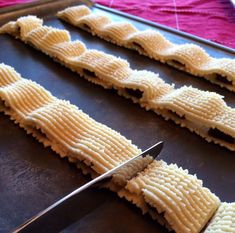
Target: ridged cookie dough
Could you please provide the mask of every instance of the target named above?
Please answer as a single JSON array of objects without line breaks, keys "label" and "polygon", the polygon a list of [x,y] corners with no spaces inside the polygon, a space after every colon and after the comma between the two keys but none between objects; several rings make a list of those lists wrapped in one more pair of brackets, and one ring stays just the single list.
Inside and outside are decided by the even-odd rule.
[{"label": "ridged cookie dough", "polygon": [[[189,174],[187,170],[184,170],[175,164],[167,164],[163,161],[154,161],[142,172],[136,177],[129,181],[124,192],[124,195],[127,189],[132,196],[123,195],[135,202],[140,203],[139,205],[143,211],[147,211],[150,205],[152,209],[155,209],[155,217],[162,220],[162,224],[167,224],[168,228],[180,233],[189,232],[200,232],[201,230],[211,218],[218,207],[220,203],[219,199],[206,188],[202,186],[202,181],[195,176]],[[123,194],[123,190],[118,193],[121,197]]]},{"label": "ridged cookie dough", "polygon": [[105,88],[112,88],[117,89],[118,93],[123,96],[132,100],[148,110],[152,110],[163,117],[167,120],[171,119],[177,124],[187,128],[191,131],[196,133],[209,142],[213,142],[229,149],[235,151],[235,109],[227,106],[222,96],[214,92],[204,91],[188,86],[184,86],[177,89],[163,81],[158,74],[144,70],[135,70],[131,69],[129,63],[125,60],[105,53],[100,51],[86,49],[85,45],[78,41],[71,41],[70,35],[68,31],[42,25],[42,20],[34,16],[20,17],[17,21],[8,23],[0,28],[0,33],[7,33],[16,37],[47,54],[57,61],[84,77],[88,80]]},{"label": "ridged cookie dough", "polygon": [[[117,132],[102,124],[97,122],[84,113],[75,106],[64,100],[61,100],[53,96],[45,89],[33,81],[22,78],[12,67],[0,63],[0,98],[1,104],[6,107],[3,111],[30,134],[31,134],[45,146],[49,146],[62,157],[67,157],[69,161],[74,163],[86,172],[95,176],[103,173],[115,167],[122,162],[131,158],[141,152],[139,149],[123,136]],[[181,168],[174,164],[167,165],[164,161],[153,161],[145,170],[133,178],[129,177],[129,182],[123,186],[124,183],[120,182],[123,176],[128,177],[130,173],[125,171],[114,177],[120,186],[117,190],[119,195],[133,202],[145,212],[149,212],[154,219],[179,233],[190,232],[199,232],[206,224],[218,207],[220,202],[218,198],[206,188],[202,187],[202,182]],[[129,168],[132,170],[143,165],[137,161],[136,165]],[[153,160],[146,160],[147,164]]]},{"label": "ridged cookie dough", "polygon": [[0,68],[0,99],[6,107],[3,111],[19,124],[29,133],[30,133],[46,146],[50,146],[55,151],[62,157],[68,157],[71,162],[81,161],[89,167],[93,169],[96,173],[101,174],[115,167],[122,162],[131,158],[141,152],[137,147],[119,133],[102,124],[95,121],[81,110],[67,101],[58,99],[52,95],[42,87],[33,81],[22,78],[14,69],[1,63]]},{"label": "ridged cookie dough", "polygon": [[228,203],[224,202],[223,204],[222,202],[218,210],[215,215],[212,219],[204,232],[205,233],[234,233],[235,231],[235,202],[231,203]]},{"label": "ridged cookie dough", "polygon": [[88,7],[81,5],[82,6],[69,7],[57,13],[57,16],[61,19],[73,25],[89,32],[105,40],[124,47],[136,50],[141,54],[161,62],[166,63],[180,70],[183,70],[193,75],[205,78],[211,82],[227,89],[231,91],[235,91],[235,60],[226,58],[216,58],[209,56],[204,49],[197,45],[193,44],[186,44],[178,45],[173,43],[168,40],[161,34],[157,31],[149,30],[140,31],[134,27],[130,22],[112,22],[108,16],[93,13]]}]

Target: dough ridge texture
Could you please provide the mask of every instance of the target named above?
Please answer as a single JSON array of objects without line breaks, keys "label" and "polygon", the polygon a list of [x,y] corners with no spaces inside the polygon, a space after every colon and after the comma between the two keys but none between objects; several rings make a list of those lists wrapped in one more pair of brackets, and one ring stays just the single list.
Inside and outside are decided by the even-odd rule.
[{"label": "dough ridge texture", "polygon": [[175,44],[166,39],[161,33],[155,30],[146,30],[140,31],[128,22],[112,22],[108,16],[93,13],[87,6],[82,5],[80,6],[69,7],[57,13],[57,16],[61,19],[73,25],[89,32],[93,35],[115,44],[131,49],[137,50],[141,54],[161,62],[167,64],[196,76],[204,78],[209,81],[231,91],[235,91],[235,60],[227,58],[215,58],[210,56],[204,49],[197,45],[192,43],[184,44]]},{"label": "dough ridge texture", "polygon": [[204,91],[198,89],[191,86],[184,86],[177,88],[167,83],[155,73],[144,70],[137,70],[131,69],[130,64],[125,60],[105,53],[97,50],[87,49],[83,43],[77,40],[71,41],[70,35],[68,31],[47,26],[43,26],[43,21],[35,16],[26,16],[20,18],[14,22],[9,22],[0,28],[0,33],[7,33],[14,36],[50,56],[56,61],[72,70],[91,82],[102,86],[108,89],[112,88],[117,90],[118,94],[131,99],[134,103],[138,103],[147,110],[151,110],[162,116],[167,120],[172,120],[177,124],[188,129],[204,138],[207,142],[213,142],[229,149],[235,152],[235,109],[227,105],[222,96],[214,92]]},{"label": "dough ridge texture", "polygon": [[[101,174],[115,167],[125,161],[142,152],[134,144],[119,133],[105,125],[96,121],[68,101],[59,99],[54,96],[48,91],[38,84],[33,81],[25,79],[11,67],[4,64],[0,64],[0,102],[3,107],[1,110],[30,134],[34,137],[46,147],[49,147],[62,157],[66,157],[71,162],[76,163],[79,168],[83,169],[84,173],[89,173],[94,176]],[[149,160],[147,156],[146,165],[149,164],[145,170],[133,178],[128,176],[127,171],[123,171],[118,178],[125,176],[129,177],[129,182],[123,186],[115,187],[120,197],[124,197],[135,204],[144,211],[143,213],[149,212],[153,218],[158,220],[161,224],[165,224],[167,227],[181,233],[188,232],[199,232],[206,224],[219,206],[220,202],[219,198],[203,186],[202,182],[195,176],[188,174],[188,171],[181,168],[174,164],[167,164],[163,161],[155,161]],[[142,164],[138,164],[129,168],[135,170],[135,167],[142,166]],[[164,216],[160,215],[164,212]]]}]

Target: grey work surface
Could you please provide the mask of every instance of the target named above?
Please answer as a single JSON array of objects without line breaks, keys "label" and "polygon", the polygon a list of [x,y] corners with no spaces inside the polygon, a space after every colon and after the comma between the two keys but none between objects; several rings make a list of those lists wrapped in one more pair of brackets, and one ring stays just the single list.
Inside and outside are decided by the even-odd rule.
[{"label": "grey work surface", "polygon": [[[189,169],[190,173],[197,173],[198,178],[204,180],[204,185],[219,196],[222,201],[235,201],[235,153],[212,143],[208,143],[200,137],[176,125],[170,121],[166,121],[161,117],[150,111],[146,111],[139,106],[109,90],[105,90],[81,78],[76,74],[56,63],[52,59],[19,41],[7,36],[0,36],[0,61],[12,66],[25,78],[34,80],[50,91],[58,98],[69,100],[98,121],[107,125],[133,141],[133,143],[144,149],[161,140],[165,141],[165,146],[159,158],[163,159],[168,162],[176,163],[184,168]],[[88,180],[70,163],[66,159],[62,159],[48,148],[46,148],[12,122],[9,117],[0,114],[0,224],[0,232],[7,232],[30,217],[51,204]],[[137,208],[108,191],[102,191],[100,206],[69,229],[73,232],[90,232],[166,232],[158,224],[147,216],[143,216]],[[113,45],[56,19],[49,15],[45,20],[46,24],[69,30],[73,39],[79,39],[85,43],[88,48],[95,48],[128,60],[132,68],[139,69],[145,69],[160,73],[161,77],[169,83],[175,83],[177,88],[183,85],[190,85],[204,90],[215,91],[225,96],[225,101],[231,106],[235,107],[235,94],[228,91],[199,78],[187,74],[140,55],[136,52]],[[199,42],[211,55],[218,57],[228,57],[235,58],[234,54]],[[189,39],[161,30],[171,41],[178,43],[193,42]],[[138,28],[143,29],[151,26],[136,21],[132,21]],[[111,14],[114,20],[127,20],[120,16]],[[74,211],[79,211],[79,207],[74,207]]]}]

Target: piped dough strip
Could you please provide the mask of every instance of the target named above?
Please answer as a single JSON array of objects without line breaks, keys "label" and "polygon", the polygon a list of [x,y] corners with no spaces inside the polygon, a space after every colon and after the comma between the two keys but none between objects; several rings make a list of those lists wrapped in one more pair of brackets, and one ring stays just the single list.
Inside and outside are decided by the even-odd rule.
[{"label": "piped dough strip", "polygon": [[222,203],[214,216],[206,228],[204,232],[205,233],[234,233],[235,231],[235,202],[231,203],[227,203],[225,202],[223,203]]},{"label": "piped dough strip", "polygon": [[235,91],[235,60],[226,58],[216,58],[209,56],[204,49],[197,45],[193,44],[186,44],[178,45],[171,42],[165,38],[159,31],[149,30],[140,31],[134,27],[130,22],[112,22],[108,16],[93,13],[87,6],[81,5],[82,6],[69,7],[57,13],[57,16],[61,19],[73,25],[89,32],[92,34],[112,43],[131,49],[137,50],[141,54],[161,62],[166,63],[180,70],[183,70],[195,76],[202,77],[211,82],[227,89],[231,91]]},{"label": "piped dough strip", "polygon": [[223,99],[223,96],[213,92],[203,91],[186,85],[175,90],[174,86],[166,83],[155,73],[144,70],[135,70],[131,69],[129,64],[126,60],[95,50],[86,49],[85,45],[79,41],[71,41],[69,32],[68,31],[42,25],[44,21],[34,16],[20,17],[17,21],[8,23],[0,28],[0,33],[7,33],[16,37],[38,49],[50,56],[55,60],[74,71],[88,80],[105,88],[112,88],[117,89],[118,93],[123,96],[132,100],[148,110],[152,110],[161,115],[167,120],[171,119],[177,124],[188,129],[204,138],[209,142],[213,142],[229,149],[235,152],[235,109],[227,106]]},{"label": "piped dough strip", "polygon": [[0,99],[7,108],[3,111],[24,128],[46,146],[49,146],[62,157],[69,157],[71,161],[74,159],[83,162],[90,167],[96,172],[101,174],[116,166],[122,162],[140,153],[139,149],[119,133],[102,124],[97,122],[84,113],[75,106],[66,101],[58,99],[52,95],[42,87],[36,83],[30,80],[24,79],[12,68],[1,63],[0,68]]},{"label": "piped dough strip", "polygon": [[[89,173],[101,174],[116,166],[122,162],[142,152],[128,140],[117,132],[104,125],[97,122],[67,101],[58,99],[38,84],[30,80],[22,78],[12,67],[0,63],[0,100],[6,108],[2,110],[23,128],[46,146],[49,146],[62,157],[67,157],[70,162],[77,163],[80,168],[84,168]],[[166,225],[170,229],[180,233],[189,232],[199,232],[206,224],[218,207],[220,203],[219,199],[206,188],[202,187],[202,181],[191,175],[186,171],[173,164],[168,165],[162,161],[154,161],[143,171],[129,181],[127,185],[118,190],[119,195],[133,202],[144,211],[149,213],[161,223]],[[114,178],[119,180],[123,176],[128,177],[128,172],[124,171]],[[133,169],[144,164],[138,163],[131,168]],[[163,211],[165,216],[160,216]],[[133,198],[129,197],[133,194]]]}]

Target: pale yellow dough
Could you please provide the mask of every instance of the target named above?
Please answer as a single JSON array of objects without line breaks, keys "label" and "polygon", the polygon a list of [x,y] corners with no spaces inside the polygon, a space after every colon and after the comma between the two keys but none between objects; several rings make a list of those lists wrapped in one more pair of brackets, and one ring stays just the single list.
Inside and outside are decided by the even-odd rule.
[{"label": "pale yellow dough", "polygon": [[[220,203],[219,199],[206,188],[202,186],[202,181],[195,176],[188,174],[188,171],[181,168],[174,164],[167,164],[163,161],[155,161],[136,177],[129,181],[126,188],[132,196],[132,201],[139,203],[140,206],[145,212],[148,207],[145,203],[156,209],[158,214],[161,214],[167,221],[167,226],[177,232],[183,233],[186,232],[200,232],[201,230],[214,214]],[[121,197],[124,191],[120,191]],[[127,199],[131,197],[127,195]]]},{"label": "pale yellow dough", "polygon": [[228,203],[224,202],[223,204],[222,202],[218,210],[215,215],[210,222],[206,228],[204,232],[205,233],[235,233],[235,202],[231,203]]},{"label": "pale yellow dough", "polygon": [[139,149],[119,133],[102,124],[97,122],[84,113],[75,106],[64,100],[60,100],[53,96],[42,87],[33,81],[21,78],[19,74],[12,68],[1,63],[0,68],[0,98],[8,108],[4,110],[6,114],[10,115],[12,119],[34,136],[46,146],[50,146],[55,151],[62,157],[69,157],[70,161],[81,161],[88,166],[93,169],[96,173],[101,174],[115,167],[122,162],[131,158],[140,153]]},{"label": "pale yellow dough", "polygon": [[[88,80],[105,88],[112,88],[117,89],[118,94],[131,99],[148,110],[152,110],[161,115],[167,120],[171,119],[182,127],[186,127],[191,131],[196,133],[209,142],[213,142],[229,149],[235,151],[235,109],[227,106],[221,95],[211,92],[199,90],[190,86],[184,86],[177,89],[163,81],[158,74],[144,70],[133,70],[127,61],[105,53],[100,51],[86,49],[85,45],[79,41],[71,41],[69,32],[68,31],[42,25],[42,20],[34,16],[20,17],[17,21],[6,24],[0,28],[0,33],[7,33],[16,37],[38,49],[50,56],[56,61],[76,72]],[[90,11],[84,10],[85,14]]]},{"label": "pale yellow dough", "polygon": [[81,5],[82,6],[69,7],[57,13],[57,16],[61,19],[75,26],[85,30],[108,41],[124,47],[137,50],[141,54],[170,65],[178,69],[183,70],[196,76],[203,77],[211,82],[227,89],[231,91],[235,91],[235,60],[226,58],[214,58],[210,56],[200,46],[193,44],[188,44],[178,45],[171,42],[157,31],[149,30],[140,31],[134,27],[131,23],[125,22],[112,22],[108,16],[93,13],[87,6]]},{"label": "pale yellow dough", "polygon": [[[33,81],[22,78],[12,67],[0,63],[0,101],[2,101],[3,111],[30,134],[31,134],[45,146],[49,146],[62,157],[67,157],[69,161],[76,164],[78,168],[81,168],[85,174],[90,174],[94,177],[111,169],[141,152],[131,141],[127,139],[119,133],[102,124],[97,122],[69,102],[55,97],[41,86]],[[168,165],[162,161],[156,161],[152,162],[151,156],[145,158],[144,163],[136,162],[128,171],[124,170],[114,177],[113,181],[113,185],[109,186],[110,189],[118,192],[119,196],[124,197],[138,206],[144,213],[148,212],[152,217],[168,227],[180,233],[187,232],[199,232],[206,224],[218,207],[220,202],[218,198],[206,188],[202,187],[202,182],[181,168],[173,164]],[[134,178],[131,177],[129,171],[145,167],[150,163],[148,167]],[[127,185],[124,177],[130,180]],[[160,215],[164,211],[164,217]]]},{"label": "pale yellow dough", "polygon": [[[139,102],[141,106],[154,111],[160,114],[166,119],[172,119],[178,124],[191,130],[203,137],[208,141],[212,141],[218,144],[225,146],[231,150],[235,150],[235,143],[227,142],[207,134],[210,128],[215,128],[232,137],[234,141],[235,133],[235,110],[227,106],[220,95],[214,93],[202,91],[194,88],[185,86],[179,89],[174,89],[174,87],[166,83],[155,74],[148,71],[139,71],[133,70],[129,67],[129,63],[122,59],[94,50],[87,50],[84,44],[78,41],[71,41],[69,33],[67,31],[45,26],[42,26],[42,20],[32,16],[18,18],[17,22],[11,22],[3,26],[0,30],[3,33],[8,33],[13,35],[41,50],[52,57],[57,61],[83,76],[91,82],[101,85],[106,88],[117,88],[119,94],[131,99],[135,102]],[[142,94],[141,99],[131,95],[126,91],[127,89],[140,90]],[[87,75],[86,69],[90,72]],[[91,76],[92,72],[95,78]],[[181,119],[177,115],[183,117]]]}]

